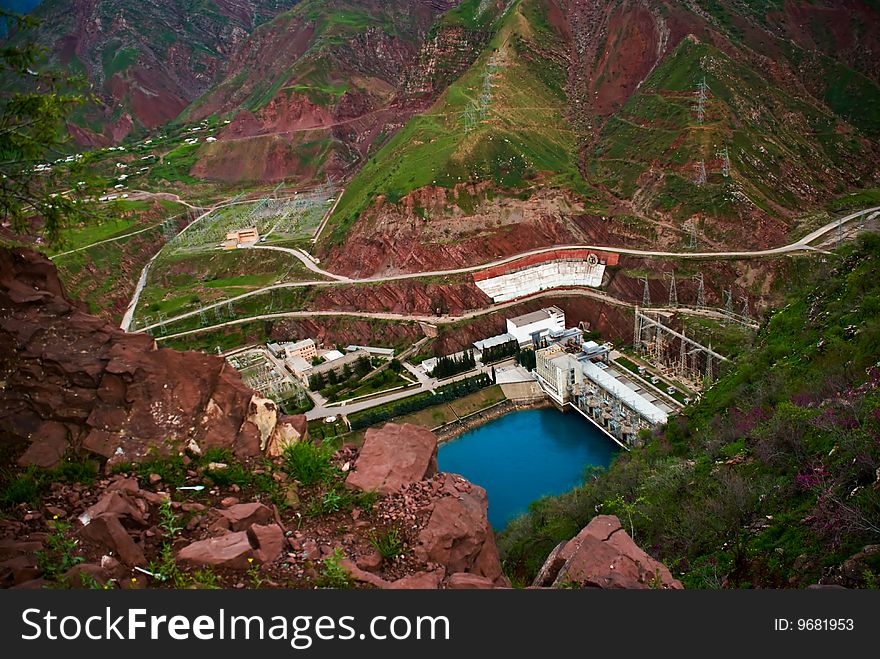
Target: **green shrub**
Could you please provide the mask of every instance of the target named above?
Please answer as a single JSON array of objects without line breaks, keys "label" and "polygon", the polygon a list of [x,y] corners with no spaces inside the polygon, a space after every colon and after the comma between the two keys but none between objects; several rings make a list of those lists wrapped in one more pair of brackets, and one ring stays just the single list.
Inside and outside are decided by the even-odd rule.
[{"label": "green shrub", "polygon": [[384,533],[373,536],[370,541],[372,546],[376,549],[383,558],[387,560],[392,560],[404,553],[404,543],[397,529],[393,528]]},{"label": "green shrub", "polygon": [[352,578],[348,571],[342,567],[341,562],[345,557],[341,549],[337,547],[332,555],[324,559],[322,569],[318,579],[318,586],[325,588],[350,588],[352,584]]},{"label": "green shrub", "polygon": [[328,482],[340,472],[332,463],[333,452],[331,448],[323,445],[319,446],[310,441],[302,441],[290,445],[285,449],[283,455],[284,467],[288,474],[306,486],[321,482]]}]

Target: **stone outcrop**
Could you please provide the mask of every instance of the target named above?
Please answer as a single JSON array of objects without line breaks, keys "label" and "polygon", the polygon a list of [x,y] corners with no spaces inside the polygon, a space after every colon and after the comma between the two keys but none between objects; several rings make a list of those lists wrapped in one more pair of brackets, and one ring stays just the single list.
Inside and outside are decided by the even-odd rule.
[{"label": "stone outcrop", "polygon": [[381,588],[496,587],[509,587],[509,583],[503,575],[493,531],[487,519],[488,501],[485,490],[454,474],[436,473],[437,437],[422,427],[389,423],[382,428],[369,430],[351,473],[346,480],[347,485],[384,494],[401,496],[404,510],[421,522],[412,546],[414,556],[425,569],[390,582],[375,573],[383,562],[372,555],[363,555],[356,561],[346,561],[345,566],[356,580]]},{"label": "stone outcrop", "polygon": [[286,447],[308,438],[308,422],[305,415],[299,415],[295,416],[281,416],[278,421],[265,449],[265,453],[270,457],[277,457],[281,455]]},{"label": "stone outcrop", "polygon": [[644,552],[623,529],[619,519],[614,516],[602,515],[596,517],[574,538],[557,546],[546,560],[534,582],[534,587],[555,587],[571,585],[608,589],[682,589],[682,584],[672,576],[667,567]]},{"label": "stone outcrop", "polygon": [[485,490],[454,474],[443,474],[444,482],[426,527],[421,530],[415,552],[420,559],[445,566],[449,573],[468,573],[483,577],[497,585],[509,585],[503,576],[493,532],[487,518],[488,500]]},{"label": "stone outcrop", "polygon": [[400,425],[389,423],[382,428],[372,428],[367,431],[366,436],[353,470],[346,479],[346,484],[351,487],[386,494],[395,492],[405,485],[428,478],[437,473],[437,437],[425,428],[409,424]]},{"label": "stone outcrop", "polygon": [[256,456],[270,447],[288,444],[304,425],[299,418],[289,418],[279,427],[277,410],[272,402],[258,397],[242,383],[239,374],[218,356],[160,349],[148,334],[129,334],[87,313],[65,295],[52,262],[35,252],[1,249],[0,254],[0,360],[0,431],[16,444],[20,464],[54,467],[69,450],[84,449],[115,462],[139,461],[149,453],[167,454],[189,449],[197,453],[209,448],[229,448],[240,458]]},{"label": "stone outcrop", "polygon": [[278,558],[284,545],[284,535],[279,526],[273,525],[252,525],[245,531],[238,531],[194,542],[182,548],[177,555],[177,559],[186,564],[201,566],[223,567],[233,569],[247,569],[253,562],[262,563],[270,562]]}]

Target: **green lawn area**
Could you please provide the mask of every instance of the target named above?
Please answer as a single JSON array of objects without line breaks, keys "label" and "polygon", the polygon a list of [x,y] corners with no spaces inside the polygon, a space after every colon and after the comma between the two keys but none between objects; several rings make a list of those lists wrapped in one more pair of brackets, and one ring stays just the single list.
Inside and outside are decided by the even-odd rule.
[{"label": "green lawn area", "polygon": [[434,428],[453,421],[457,418],[468,415],[504,400],[505,397],[499,385],[495,385],[468,395],[454,401],[429,407],[418,412],[396,418],[394,422],[400,424],[409,423],[430,428]]},{"label": "green lawn area", "polygon": [[121,236],[131,232],[133,226],[137,224],[137,220],[133,218],[120,218],[97,224],[89,224],[67,228],[62,231],[60,242],[44,252],[50,256],[75,249],[81,248],[106,239]]},{"label": "green lawn area", "polygon": [[413,384],[413,382],[405,379],[399,374],[389,369],[386,369],[381,372],[365,380],[361,381],[360,386],[346,394],[345,398],[355,398],[369,395],[395,388],[402,387]]}]

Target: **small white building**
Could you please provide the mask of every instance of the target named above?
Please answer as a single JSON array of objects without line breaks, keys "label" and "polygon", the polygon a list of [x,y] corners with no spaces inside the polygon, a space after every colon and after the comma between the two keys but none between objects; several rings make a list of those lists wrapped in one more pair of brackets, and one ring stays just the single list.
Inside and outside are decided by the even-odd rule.
[{"label": "small white building", "polygon": [[554,306],[506,320],[507,333],[513,336],[521,346],[531,344],[534,335],[541,337],[547,336],[552,332],[565,332],[565,312],[559,308]]},{"label": "small white building", "polygon": [[296,354],[287,358],[285,361],[287,368],[298,378],[306,382],[308,374],[313,368],[312,364]]},{"label": "small white building", "polygon": [[326,362],[332,362],[343,358],[345,355],[339,351],[334,349],[335,350],[329,350],[323,353],[321,356]]}]

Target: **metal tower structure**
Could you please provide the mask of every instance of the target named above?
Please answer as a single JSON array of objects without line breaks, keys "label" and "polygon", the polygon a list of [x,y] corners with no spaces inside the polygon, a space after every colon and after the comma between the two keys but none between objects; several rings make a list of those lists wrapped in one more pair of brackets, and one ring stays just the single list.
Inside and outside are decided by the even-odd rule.
[{"label": "metal tower structure", "polygon": [[748,296],[744,296],[741,300],[743,303],[742,313],[741,314],[744,319],[750,319],[749,300]]},{"label": "metal tower structure", "polygon": [[733,312],[733,303],[732,290],[723,290],[724,306],[724,311],[726,316],[732,316]]},{"label": "metal tower structure", "polygon": [[705,160],[701,159],[697,167],[697,179],[696,181],[698,186],[702,186],[706,184],[707,180],[707,175],[706,171]]},{"label": "metal tower structure", "polygon": [[682,334],[684,338],[680,342],[679,372],[680,376],[685,376],[687,369],[687,353],[686,349],[687,343],[686,338],[686,334],[684,330],[682,330]]},{"label": "metal tower structure", "polygon": [[701,126],[704,122],[705,116],[705,104],[708,97],[709,88],[704,77],[697,87],[695,109],[698,122]]},{"label": "metal tower structure", "polygon": [[675,273],[674,271],[665,274],[666,278],[670,279],[669,292],[669,305],[672,307],[678,307],[677,289]]},{"label": "metal tower structure", "polygon": [[682,227],[687,230],[689,234],[689,243],[688,248],[692,250],[696,250],[698,245],[697,236],[697,229],[695,223],[691,221],[687,221]]},{"label": "metal tower structure", "polygon": [[707,384],[711,384],[714,378],[713,367],[712,352],[711,342],[709,345],[709,352],[706,353],[706,378]]},{"label": "metal tower structure", "polygon": [[722,174],[725,178],[730,176],[730,162],[729,149],[726,145],[724,149],[720,154],[722,161]]},{"label": "metal tower structure", "polygon": [[692,279],[697,286],[696,304],[698,308],[703,308],[706,306],[704,277],[701,271],[692,277]]},{"label": "metal tower structure", "polygon": [[638,351],[641,347],[642,339],[642,325],[640,321],[640,308],[636,306],[634,317],[634,333],[633,348]]},{"label": "metal tower structure", "polygon": [[642,307],[646,308],[651,306],[650,292],[649,287],[649,281],[647,277],[641,278],[640,279],[644,284],[643,296]]}]

